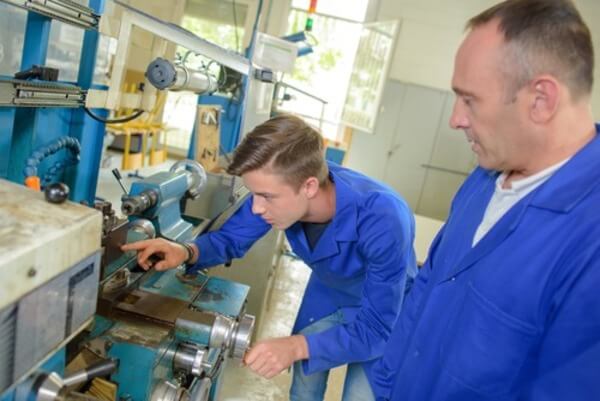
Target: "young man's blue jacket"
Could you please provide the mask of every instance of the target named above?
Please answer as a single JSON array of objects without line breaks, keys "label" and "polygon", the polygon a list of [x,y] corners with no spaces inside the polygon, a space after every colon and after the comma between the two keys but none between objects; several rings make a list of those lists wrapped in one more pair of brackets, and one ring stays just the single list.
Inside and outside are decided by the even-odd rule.
[{"label": "young man's blue jacket", "polygon": [[494,190],[497,174],[479,168],[466,180],[453,201],[449,218],[431,246],[427,260],[408,295],[385,352],[375,370],[375,390],[378,400],[411,401],[428,401],[596,400],[600,398],[600,135],[598,135],[539,187],[512,207],[473,248],[472,240]]},{"label": "young man's blue jacket", "polygon": [[[294,329],[294,333],[328,315],[341,310],[347,323],[317,334],[307,335],[310,358],[304,362],[304,371],[308,374],[348,363],[363,362],[368,377],[374,361],[381,355],[401,307],[407,274],[413,278],[416,274],[416,261],[413,249],[414,231],[414,219],[408,206],[393,190],[376,181],[353,171],[329,162],[330,178],[335,183],[336,203],[335,215],[311,252],[301,223],[292,224],[285,232],[292,249],[312,270]],[[219,230],[198,237],[195,242],[201,252],[199,262],[193,269],[217,265],[244,255],[251,245],[271,228],[263,219],[251,212],[253,198],[249,198],[240,208]]]}]

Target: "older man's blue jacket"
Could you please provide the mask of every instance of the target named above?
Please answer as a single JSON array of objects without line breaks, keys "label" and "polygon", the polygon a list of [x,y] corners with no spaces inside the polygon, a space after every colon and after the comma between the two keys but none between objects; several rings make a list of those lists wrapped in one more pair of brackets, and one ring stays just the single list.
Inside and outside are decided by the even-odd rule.
[{"label": "older man's blue jacket", "polygon": [[375,390],[378,400],[411,401],[484,401],[535,400],[588,401],[600,399],[600,135],[576,154],[547,181],[511,208],[473,248],[472,240],[494,190],[497,175],[478,168],[466,181],[454,199],[449,218],[430,249],[428,257],[408,296],[385,352],[375,369]]},{"label": "older man's blue jacket", "polygon": [[[285,232],[293,251],[313,270],[297,317],[294,332],[298,331],[312,323],[339,310],[343,312],[345,323],[321,333],[307,335],[310,358],[304,362],[304,370],[308,374],[348,363],[363,362],[368,377],[375,360],[380,357],[400,310],[407,276],[416,276],[416,261],[413,249],[414,231],[414,219],[407,204],[394,191],[380,183],[354,171],[329,162],[330,178],[335,183],[336,203],[336,214],[311,252],[301,223],[292,224]],[[200,259],[195,269],[216,265],[244,255],[251,245],[271,228],[263,219],[252,213],[251,197],[219,230],[203,235],[195,240],[200,252]]]}]

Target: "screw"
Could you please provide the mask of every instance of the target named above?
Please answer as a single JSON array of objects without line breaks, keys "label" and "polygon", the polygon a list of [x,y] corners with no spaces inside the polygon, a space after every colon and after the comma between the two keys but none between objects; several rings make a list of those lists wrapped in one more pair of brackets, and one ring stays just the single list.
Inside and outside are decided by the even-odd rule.
[{"label": "screw", "polygon": [[31,267],[27,273],[27,276],[30,277],[34,277],[37,273],[36,269],[33,267]]}]

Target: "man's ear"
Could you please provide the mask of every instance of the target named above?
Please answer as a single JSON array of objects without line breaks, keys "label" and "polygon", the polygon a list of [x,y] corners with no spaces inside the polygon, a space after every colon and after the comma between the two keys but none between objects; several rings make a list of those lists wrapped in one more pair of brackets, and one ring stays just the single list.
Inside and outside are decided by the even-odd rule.
[{"label": "man's ear", "polygon": [[559,107],[561,94],[561,88],[558,82],[554,77],[545,75],[547,76],[541,76],[530,83],[533,96],[533,100],[530,109],[530,118],[536,123],[546,123],[554,117]]},{"label": "man's ear", "polygon": [[319,180],[315,177],[309,177],[304,183],[302,187],[303,192],[304,190],[305,196],[309,199],[310,199],[314,198],[317,194],[319,190],[320,185],[319,184]]}]

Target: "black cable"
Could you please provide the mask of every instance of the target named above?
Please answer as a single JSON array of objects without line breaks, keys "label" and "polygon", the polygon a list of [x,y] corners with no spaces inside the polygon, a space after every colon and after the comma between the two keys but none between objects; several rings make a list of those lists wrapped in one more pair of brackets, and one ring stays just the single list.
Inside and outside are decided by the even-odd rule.
[{"label": "black cable", "polygon": [[126,117],[114,119],[105,119],[94,114],[91,110],[84,106],[84,111],[93,119],[99,122],[108,124],[125,123],[133,120],[137,118],[142,115],[146,111],[142,110],[139,110],[132,114]]},{"label": "black cable", "polygon": [[217,83],[219,89],[221,89],[223,87],[227,80],[227,69],[222,65],[220,65],[220,69],[221,73],[220,76],[222,75],[223,78],[222,81]]},{"label": "black cable", "polygon": [[236,4],[235,0],[232,0],[233,12],[234,26],[234,30],[236,42],[236,52],[240,53],[240,49],[238,33],[237,28],[238,27],[236,9]]}]

